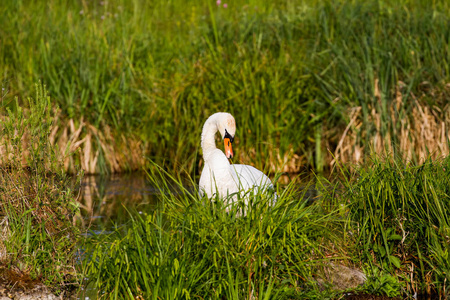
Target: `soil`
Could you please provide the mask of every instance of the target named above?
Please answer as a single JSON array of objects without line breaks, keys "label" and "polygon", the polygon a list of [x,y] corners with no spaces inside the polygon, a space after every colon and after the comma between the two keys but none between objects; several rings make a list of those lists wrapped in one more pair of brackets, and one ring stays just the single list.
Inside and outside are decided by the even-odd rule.
[{"label": "soil", "polygon": [[391,297],[374,295],[358,293],[358,294],[347,295],[342,298],[342,299],[349,300],[401,300],[402,298],[395,297]]},{"label": "soil", "polygon": [[[352,300],[400,300],[405,298],[399,297],[391,297],[374,295],[359,293],[354,293],[356,294],[346,295],[339,299]],[[428,300],[443,299],[447,299],[445,298],[440,298],[438,294],[430,294],[432,295],[424,294],[418,294],[415,299],[420,300]]]},{"label": "soil", "polygon": [[17,299],[26,300],[53,300],[64,299],[63,295],[58,297],[49,291],[45,286],[41,285],[37,285],[31,288],[31,289],[20,286],[11,285],[11,282],[0,281],[0,300],[19,300]]},{"label": "soil", "polygon": [[70,297],[65,297],[63,292],[59,297],[55,295],[37,279],[32,279],[29,274],[14,270],[9,269],[5,266],[0,266],[0,300],[14,300],[18,299],[25,300],[48,300],[67,299]]}]

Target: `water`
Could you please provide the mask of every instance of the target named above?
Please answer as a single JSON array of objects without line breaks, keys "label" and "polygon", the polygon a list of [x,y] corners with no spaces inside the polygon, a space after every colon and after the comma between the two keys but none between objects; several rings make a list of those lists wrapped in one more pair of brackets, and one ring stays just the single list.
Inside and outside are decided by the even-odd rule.
[{"label": "water", "polygon": [[86,176],[83,181],[82,185],[80,198],[81,208],[81,216],[80,221],[83,228],[88,229],[94,233],[99,233],[103,231],[112,229],[115,225],[125,224],[129,217],[127,211],[147,211],[153,208],[156,204],[157,200],[158,190],[151,185],[146,174],[142,173],[127,174],[104,176]]}]

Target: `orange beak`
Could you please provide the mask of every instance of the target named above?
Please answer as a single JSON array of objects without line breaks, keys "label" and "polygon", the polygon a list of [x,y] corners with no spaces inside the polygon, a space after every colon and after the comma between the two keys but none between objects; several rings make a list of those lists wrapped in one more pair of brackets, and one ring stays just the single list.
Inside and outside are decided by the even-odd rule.
[{"label": "orange beak", "polygon": [[224,142],[225,152],[226,157],[229,159],[233,158],[232,144],[230,139],[228,138],[224,138]]}]

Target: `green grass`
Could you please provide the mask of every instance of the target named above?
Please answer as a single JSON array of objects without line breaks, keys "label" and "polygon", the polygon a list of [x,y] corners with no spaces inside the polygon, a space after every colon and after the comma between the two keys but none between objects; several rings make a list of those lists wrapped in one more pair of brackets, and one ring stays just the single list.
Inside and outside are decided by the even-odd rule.
[{"label": "green grass", "polygon": [[[449,101],[446,86],[449,81],[449,27],[450,5],[445,1],[428,2],[423,0],[401,1],[324,0],[288,1],[230,1],[227,8],[216,6],[215,1],[196,1],[188,3],[179,0],[167,1],[78,1],[70,3],[54,0],[45,2],[25,1],[8,1],[0,9],[1,30],[0,57],[1,81],[9,93],[7,97],[19,95],[21,99],[33,92],[31,87],[39,80],[47,84],[50,93],[62,109],[60,125],[73,118],[77,124],[82,116],[84,121],[103,131],[105,127],[111,128],[115,136],[107,142],[113,145],[126,143],[120,138],[121,134],[142,142],[140,149],[154,160],[173,169],[186,168],[192,175],[198,171],[200,130],[207,117],[216,111],[228,111],[235,115],[237,122],[238,158],[263,169],[270,164],[274,172],[283,165],[283,160],[297,154],[301,164],[315,167],[319,171],[332,159],[327,150],[334,151],[349,121],[348,113],[352,108],[361,107],[360,126],[355,128],[356,146],[369,147],[377,135],[388,138],[388,143],[397,144],[402,120],[414,121],[413,109],[419,104],[431,109],[438,120],[445,120],[445,103]],[[97,171],[113,170],[112,159],[100,150]],[[378,126],[372,118],[373,113],[380,117],[382,125]],[[402,104],[396,104],[398,90]],[[92,147],[102,148],[98,140]],[[123,162],[125,169],[134,167]]]},{"label": "green grass", "polygon": [[[333,243],[339,247],[330,253],[358,261],[371,279],[365,289],[370,292],[409,295],[425,291],[445,294],[449,278],[448,219],[448,159],[420,162],[425,153],[448,154],[450,35],[450,4],[445,1],[306,0],[301,2],[244,0],[228,2],[228,9],[210,2],[117,0],[72,2],[16,0],[0,5],[0,67],[2,120],[9,131],[1,137],[21,151],[29,150],[30,170],[20,169],[21,158],[11,161],[23,186],[1,190],[8,200],[1,213],[13,215],[10,250],[20,268],[49,282],[63,282],[72,275],[74,240],[61,239],[69,223],[67,217],[75,207],[55,149],[48,144],[50,123],[60,126],[54,140],[64,148],[86,137],[79,153],[88,153],[87,159],[97,163],[95,170],[101,172],[138,167],[127,159],[145,154],[163,168],[175,171],[184,170],[194,178],[201,168],[200,133],[204,120],[216,111],[230,111],[237,120],[236,162],[242,161],[263,170],[279,171],[285,163],[290,170],[312,167],[320,173],[337,153],[342,182],[332,181],[332,192],[322,191],[322,198],[308,206],[304,195],[292,186],[278,190],[280,202],[269,210],[266,195],[256,195],[247,217],[233,218],[239,206],[229,211],[218,202],[211,203],[182,187],[179,178],[159,181],[177,187],[178,193],[162,194],[160,209],[146,215],[134,215],[129,225],[93,245],[95,259],[88,261],[89,277],[108,293],[115,291],[117,297],[131,294],[165,298],[198,294],[207,297],[248,297],[251,293],[260,298],[320,295],[313,277]],[[38,95],[39,103],[25,101],[39,80],[46,84],[53,100]],[[360,151],[365,164],[354,173],[345,171],[341,164]],[[364,157],[369,149],[389,149],[396,160]],[[56,217],[44,223],[35,220],[38,209],[57,208]],[[36,190],[32,205],[16,201],[20,190]],[[83,129],[78,140],[70,140],[70,120]],[[19,137],[29,134],[35,141],[23,150]],[[344,141],[345,155],[336,151],[344,131],[348,138]],[[39,269],[43,262],[50,261],[59,268]],[[404,163],[405,150],[411,150],[411,162]],[[13,186],[16,182],[4,174],[2,180]],[[36,180],[30,185],[29,170]],[[49,235],[48,225],[58,233]],[[105,253],[114,255],[112,261]]]},{"label": "green grass", "polygon": [[150,177],[157,178],[161,188],[160,205],[156,210],[144,214],[130,213],[131,220],[110,234],[93,236],[87,243],[88,259],[84,261],[85,274],[100,292],[109,298],[132,298],[140,295],[145,299],[191,299],[198,298],[219,299],[224,297],[228,299],[250,298],[263,299],[289,299],[293,295],[302,295],[307,298],[313,295],[320,295],[319,285],[312,279],[326,260],[325,255],[335,253],[331,243],[339,231],[339,226],[331,225],[339,222],[335,216],[324,211],[320,205],[308,205],[306,190],[298,191],[293,184],[280,192],[276,205],[270,206],[273,194],[255,194],[250,197],[251,201],[244,218],[242,201],[235,205],[226,205],[219,199],[198,198],[196,190],[186,190],[179,180],[156,171]]},{"label": "green grass", "polygon": [[365,168],[359,168],[356,176],[349,173],[345,174],[346,181],[342,181],[345,191],[342,197],[348,205],[348,221],[349,230],[354,238],[357,251],[373,269],[382,269],[396,275],[411,295],[416,291],[430,291],[444,294],[450,277],[449,269],[450,261],[449,235],[450,227],[448,212],[450,207],[450,156],[446,158],[434,161],[430,159],[420,165],[416,165],[399,160],[374,158],[369,167]]},{"label": "green grass", "polygon": [[154,165],[149,176],[161,189],[158,209],[142,213],[130,212],[130,221],[109,234],[94,235],[86,241],[87,258],[83,266],[86,275],[102,295],[114,298],[132,298],[140,295],[145,299],[189,299],[193,298],[226,299],[313,299],[337,297],[344,292],[330,289],[332,282],[325,277],[325,285],[317,283],[328,263],[353,266],[363,270],[368,282],[352,291],[379,295],[412,297],[416,294],[448,295],[449,266],[448,211],[450,205],[449,178],[449,157],[438,160],[429,159],[421,165],[372,155],[370,164],[348,169],[339,165],[337,177],[330,182],[320,177],[314,181],[318,196],[312,199],[306,189],[301,189],[294,182],[284,187],[277,185],[278,201],[271,207],[272,194],[250,194],[250,205],[246,209],[242,201],[229,206],[219,199],[198,198],[197,190],[185,186],[196,186],[195,182],[183,183],[182,176],[173,177]]},{"label": "green grass", "polygon": [[80,236],[79,230],[72,221],[78,210],[76,185],[80,184],[82,172],[72,178],[65,174],[61,159],[55,154],[57,150],[50,145],[49,139],[53,118],[50,107],[50,100],[44,87],[37,85],[35,97],[27,99],[29,110],[24,110],[16,101],[16,111],[7,110],[5,105],[0,106],[0,125],[1,131],[0,146],[3,152],[0,161],[0,205],[1,233],[0,244],[0,276],[10,290],[24,287],[31,288],[37,284],[43,284],[56,294],[65,293],[75,290],[79,283],[79,277],[76,267],[75,253]]}]

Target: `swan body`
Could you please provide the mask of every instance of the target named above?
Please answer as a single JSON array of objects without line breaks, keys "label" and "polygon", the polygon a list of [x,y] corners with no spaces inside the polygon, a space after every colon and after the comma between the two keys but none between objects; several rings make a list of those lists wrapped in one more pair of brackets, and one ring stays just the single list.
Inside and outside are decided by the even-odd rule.
[{"label": "swan body", "polygon": [[[227,158],[232,158],[233,154],[231,144],[235,135],[236,127],[234,118],[231,114],[222,112],[214,114],[208,118],[203,127],[201,139],[201,143],[205,165],[201,174],[199,185],[200,191],[200,196],[206,194],[208,198],[213,198],[216,194],[223,199],[229,195],[240,192],[242,196],[250,189],[255,188],[262,189],[273,188],[272,182],[265,174],[252,166],[239,164],[230,164]],[[215,135],[218,130],[224,140],[225,148],[225,153],[215,147]],[[232,199],[236,199],[235,195]]]}]

